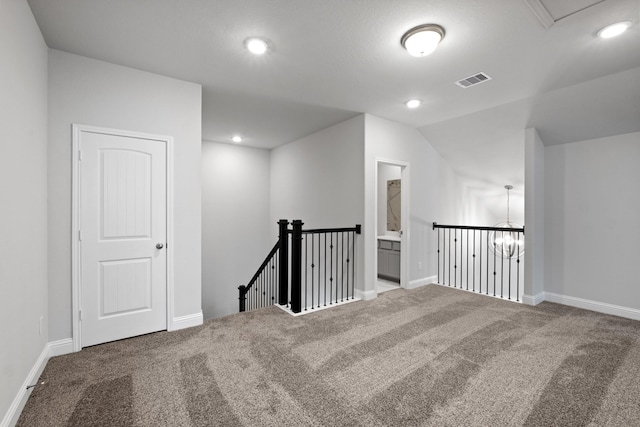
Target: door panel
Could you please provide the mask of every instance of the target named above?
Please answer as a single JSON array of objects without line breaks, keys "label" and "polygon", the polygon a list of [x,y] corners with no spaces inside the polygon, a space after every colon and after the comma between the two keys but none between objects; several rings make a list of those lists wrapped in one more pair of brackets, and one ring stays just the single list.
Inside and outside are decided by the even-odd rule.
[{"label": "door panel", "polygon": [[81,267],[80,279],[82,347],[166,329],[166,208],[166,141],[84,131],[80,140],[81,159],[80,164],[80,222],[81,236],[80,245]]},{"label": "door panel", "polygon": [[151,258],[135,259],[100,262],[101,271],[100,290],[99,298],[100,302],[100,318],[121,314],[152,309],[151,298],[152,289],[151,274]]},{"label": "door panel", "polygon": [[103,175],[102,179],[101,234],[101,239],[151,238],[151,185],[150,178],[151,158],[150,154],[128,150],[100,149],[100,158]]}]

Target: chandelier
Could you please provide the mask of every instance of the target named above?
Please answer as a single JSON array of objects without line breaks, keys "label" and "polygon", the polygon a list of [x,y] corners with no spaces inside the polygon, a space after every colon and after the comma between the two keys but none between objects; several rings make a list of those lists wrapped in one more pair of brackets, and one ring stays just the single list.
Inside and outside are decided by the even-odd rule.
[{"label": "chandelier", "polygon": [[[500,231],[494,230],[489,233],[489,248],[496,255],[506,259],[521,257],[524,253],[524,233],[520,231],[507,231],[509,230]],[[495,228],[522,229],[523,227],[516,223],[510,222],[509,215],[509,191],[514,187],[506,184],[504,188],[507,190],[507,211],[506,222],[502,222],[494,225]]]}]

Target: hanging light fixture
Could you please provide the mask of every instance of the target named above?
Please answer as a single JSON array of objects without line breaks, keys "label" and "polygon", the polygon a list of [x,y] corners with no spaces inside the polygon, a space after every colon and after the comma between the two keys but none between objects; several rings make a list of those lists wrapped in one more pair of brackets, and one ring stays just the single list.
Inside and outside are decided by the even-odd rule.
[{"label": "hanging light fixture", "polygon": [[431,54],[437,47],[440,42],[445,36],[445,32],[444,28],[436,24],[426,24],[412,28],[403,35],[401,39],[401,44],[412,56],[421,57]]},{"label": "hanging light fixture", "polygon": [[[503,258],[516,258],[521,257],[524,253],[524,235],[518,231],[491,231],[489,234],[489,246],[492,252]],[[509,216],[509,206],[510,202],[509,195],[509,191],[513,189],[513,185],[506,185],[504,187],[507,191],[507,218],[506,222],[502,222],[495,225],[496,228],[503,228],[522,229],[523,227],[516,223],[511,222]]]}]

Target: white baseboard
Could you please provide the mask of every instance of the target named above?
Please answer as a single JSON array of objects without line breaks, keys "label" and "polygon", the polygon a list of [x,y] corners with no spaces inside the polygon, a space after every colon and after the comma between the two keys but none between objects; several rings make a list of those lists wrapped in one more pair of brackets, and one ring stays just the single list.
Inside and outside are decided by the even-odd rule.
[{"label": "white baseboard", "polygon": [[635,320],[640,320],[640,310],[616,305],[590,300],[558,294],[548,292],[544,292],[545,300],[552,302],[603,313],[627,318]]},{"label": "white baseboard", "polygon": [[435,283],[437,282],[437,276],[430,276],[432,277],[427,277],[415,280],[409,282],[407,288],[405,289],[414,289],[423,286]]},{"label": "white baseboard", "polygon": [[74,352],[73,340],[70,338],[66,339],[55,341],[48,343],[48,356],[49,358],[62,355],[68,354]]},{"label": "white baseboard", "polygon": [[[72,337],[47,343],[27,376],[4,417],[0,423],[0,427],[10,427],[16,424],[30,394],[31,389],[27,390],[27,386],[35,384],[44,370],[49,358],[74,352],[74,345]],[[170,330],[177,330],[200,325],[203,323],[203,315],[201,310],[200,312],[189,315],[174,318]]]},{"label": "white baseboard", "polygon": [[48,360],[49,346],[47,343],[44,347],[41,353],[27,376],[4,417],[0,423],[0,427],[5,427],[14,426],[17,422],[24,407],[31,392],[31,389],[27,390],[27,387],[36,383],[45,367]]},{"label": "white baseboard", "polygon": [[377,290],[362,291],[356,288],[355,293],[355,298],[358,299],[365,301],[372,300],[376,298],[377,296]]},{"label": "white baseboard", "polygon": [[200,312],[178,317],[174,317],[168,329],[170,331],[174,331],[191,327],[198,326],[203,324],[203,314],[201,310]]},{"label": "white baseboard", "polygon": [[534,306],[539,304],[540,303],[545,300],[545,295],[548,295],[544,292],[541,292],[533,296],[524,294],[522,296],[522,303],[526,305]]}]

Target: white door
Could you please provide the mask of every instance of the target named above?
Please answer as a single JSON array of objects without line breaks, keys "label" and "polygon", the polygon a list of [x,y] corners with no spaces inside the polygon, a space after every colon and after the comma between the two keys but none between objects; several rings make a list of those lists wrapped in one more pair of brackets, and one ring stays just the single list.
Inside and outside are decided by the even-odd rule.
[{"label": "white door", "polygon": [[167,325],[167,251],[167,145],[165,141],[83,130],[80,134],[79,188],[80,264],[80,305],[81,339],[83,347],[166,329]]}]

